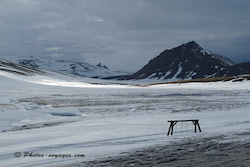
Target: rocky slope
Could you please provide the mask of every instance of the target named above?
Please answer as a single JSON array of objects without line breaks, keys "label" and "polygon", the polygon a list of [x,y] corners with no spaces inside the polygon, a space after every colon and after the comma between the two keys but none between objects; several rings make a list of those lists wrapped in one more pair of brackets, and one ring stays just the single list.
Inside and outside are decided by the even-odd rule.
[{"label": "rocky slope", "polygon": [[0,71],[8,72],[16,74],[24,75],[28,76],[29,75],[40,74],[44,74],[45,72],[43,71],[28,67],[18,64],[14,63],[11,62],[3,59],[0,59]]}]

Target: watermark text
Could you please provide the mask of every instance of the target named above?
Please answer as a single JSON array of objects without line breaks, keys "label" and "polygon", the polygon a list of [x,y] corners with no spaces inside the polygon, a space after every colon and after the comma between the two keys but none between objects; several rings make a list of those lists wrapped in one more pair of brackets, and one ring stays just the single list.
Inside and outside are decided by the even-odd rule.
[{"label": "watermark text", "polygon": [[42,153],[26,152],[23,153],[19,152],[15,152],[14,155],[14,157],[19,158],[23,157],[24,158],[44,158],[42,157],[51,158],[58,159],[58,158],[62,159],[67,158],[82,158],[86,156],[83,154],[62,154],[64,153],[60,154],[50,154]]}]

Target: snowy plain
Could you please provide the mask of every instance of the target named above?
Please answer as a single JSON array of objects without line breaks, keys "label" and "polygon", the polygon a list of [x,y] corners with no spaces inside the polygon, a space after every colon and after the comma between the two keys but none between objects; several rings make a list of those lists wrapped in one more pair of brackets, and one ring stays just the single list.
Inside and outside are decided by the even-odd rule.
[{"label": "snowy plain", "polygon": [[[0,165],[4,167],[59,166],[97,159],[109,156],[114,156],[137,149],[150,147],[188,138],[201,138],[223,134],[229,136],[227,141],[240,140],[250,140],[248,136],[237,138],[235,134],[250,130],[250,81],[237,82],[195,83],[156,85],[148,87],[140,87],[132,85],[109,84],[107,81],[67,77],[58,75],[57,77],[49,76],[22,76],[0,71]],[[191,124],[177,125],[174,136],[167,136],[168,127],[169,125],[167,121],[173,119],[199,119],[203,133],[193,133]],[[25,152],[36,154],[84,154],[85,157],[58,158],[46,157],[23,157]],[[20,152],[22,157],[14,157],[14,152]]]}]

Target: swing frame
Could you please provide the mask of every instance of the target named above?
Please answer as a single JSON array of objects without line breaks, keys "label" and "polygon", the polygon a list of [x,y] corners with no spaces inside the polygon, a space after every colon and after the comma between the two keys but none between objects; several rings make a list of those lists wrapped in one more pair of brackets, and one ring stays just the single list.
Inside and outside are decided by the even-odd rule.
[{"label": "swing frame", "polygon": [[201,132],[201,129],[199,124],[199,120],[197,119],[193,119],[191,120],[171,120],[167,121],[170,122],[169,131],[168,129],[168,134],[167,134],[169,137],[169,134],[173,135],[174,126],[179,122],[192,122],[194,125],[194,133],[196,133],[197,129],[198,126],[199,132]]}]

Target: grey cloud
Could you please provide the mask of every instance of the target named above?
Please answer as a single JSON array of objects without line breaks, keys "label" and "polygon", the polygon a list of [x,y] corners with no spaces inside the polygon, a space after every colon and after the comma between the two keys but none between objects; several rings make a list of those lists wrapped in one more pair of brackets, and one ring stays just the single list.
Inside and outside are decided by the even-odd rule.
[{"label": "grey cloud", "polygon": [[[0,5],[0,56],[17,56],[21,57],[30,56],[48,57],[81,61],[87,61],[94,64],[100,62],[108,65],[111,69],[127,71],[136,71],[151,59],[164,50],[189,41],[194,40],[201,44],[203,47],[231,58],[237,62],[250,61],[249,55],[250,51],[248,46],[250,42],[249,38],[250,18],[250,2],[247,0],[223,0],[219,1],[215,0],[208,1],[192,0],[188,1],[180,0],[158,0],[156,1],[148,0],[54,0],[1,0]],[[56,47],[60,49],[51,49]]]}]

